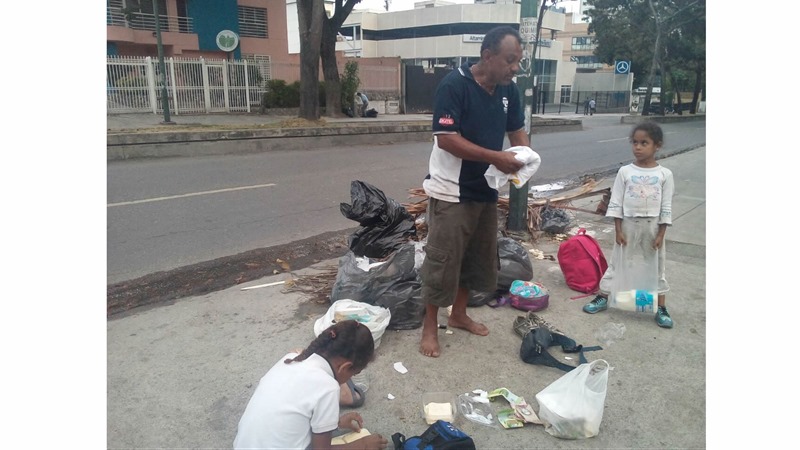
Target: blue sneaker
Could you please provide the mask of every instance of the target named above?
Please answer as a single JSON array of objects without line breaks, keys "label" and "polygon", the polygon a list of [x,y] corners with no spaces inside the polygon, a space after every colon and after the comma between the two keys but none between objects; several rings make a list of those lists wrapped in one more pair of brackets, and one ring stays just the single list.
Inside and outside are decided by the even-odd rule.
[{"label": "blue sneaker", "polygon": [[583,307],[583,311],[587,313],[592,314],[602,311],[606,310],[608,307],[608,299],[604,297],[600,296],[596,296],[593,300],[588,303]]},{"label": "blue sneaker", "polygon": [[658,326],[665,328],[673,328],[673,321],[670,316],[665,306],[659,306],[657,311],[655,315],[655,320]]}]

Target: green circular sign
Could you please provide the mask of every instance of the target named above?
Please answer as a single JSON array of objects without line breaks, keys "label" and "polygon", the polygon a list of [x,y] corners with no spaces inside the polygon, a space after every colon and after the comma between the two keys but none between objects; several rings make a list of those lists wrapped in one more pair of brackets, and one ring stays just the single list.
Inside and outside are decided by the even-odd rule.
[{"label": "green circular sign", "polygon": [[239,42],[239,38],[237,34],[232,31],[228,30],[221,30],[216,37],[216,42],[219,48],[224,51],[228,52],[232,51],[237,47]]}]

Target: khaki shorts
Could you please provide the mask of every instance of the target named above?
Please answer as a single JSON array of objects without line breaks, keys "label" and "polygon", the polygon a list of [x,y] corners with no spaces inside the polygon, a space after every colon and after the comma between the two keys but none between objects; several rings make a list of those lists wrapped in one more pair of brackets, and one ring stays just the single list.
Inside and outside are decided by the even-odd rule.
[{"label": "khaki shorts", "polygon": [[499,259],[497,251],[497,204],[493,202],[452,203],[430,197],[427,212],[428,233],[424,260],[420,273],[422,284],[422,298],[425,303],[440,307],[453,305],[458,287],[481,292],[494,292],[497,288],[497,273],[499,269]]}]

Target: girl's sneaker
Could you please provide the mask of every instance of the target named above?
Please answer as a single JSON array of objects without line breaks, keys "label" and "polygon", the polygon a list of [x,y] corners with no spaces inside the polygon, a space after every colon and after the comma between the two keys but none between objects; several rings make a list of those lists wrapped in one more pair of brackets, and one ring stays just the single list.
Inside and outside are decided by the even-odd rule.
[{"label": "girl's sneaker", "polygon": [[592,314],[602,311],[606,310],[608,307],[608,299],[604,297],[597,295],[593,300],[588,303],[583,307],[583,311],[587,313]]},{"label": "girl's sneaker", "polygon": [[658,309],[655,315],[655,320],[658,326],[665,328],[673,328],[673,321],[670,316],[665,306],[658,306]]}]

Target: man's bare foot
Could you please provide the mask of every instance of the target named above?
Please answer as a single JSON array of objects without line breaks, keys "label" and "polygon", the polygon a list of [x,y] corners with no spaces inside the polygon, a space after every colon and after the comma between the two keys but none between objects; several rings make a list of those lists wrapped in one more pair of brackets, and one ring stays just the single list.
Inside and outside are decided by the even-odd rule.
[{"label": "man's bare foot", "polygon": [[484,325],[471,319],[469,316],[465,315],[458,317],[451,315],[448,320],[448,326],[455,328],[460,328],[480,336],[487,336],[489,333],[489,329]]},{"label": "man's bare foot", "polygon": [[438,327],[433,329],[432,331],[423,327],[422,337],[420,345],[419,350],[424,356],[432,357],[436,357],[440,356],[440,349],[438,341]]}]

